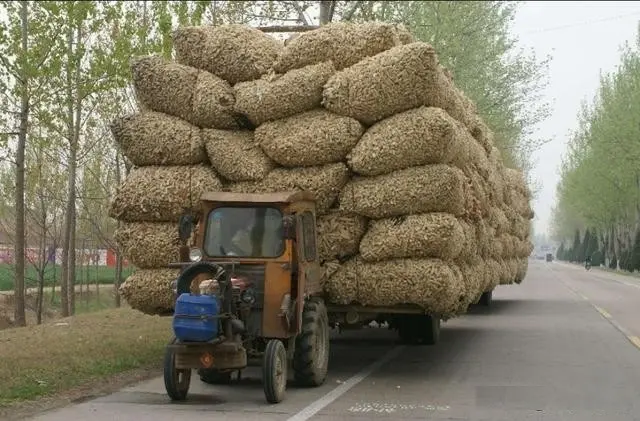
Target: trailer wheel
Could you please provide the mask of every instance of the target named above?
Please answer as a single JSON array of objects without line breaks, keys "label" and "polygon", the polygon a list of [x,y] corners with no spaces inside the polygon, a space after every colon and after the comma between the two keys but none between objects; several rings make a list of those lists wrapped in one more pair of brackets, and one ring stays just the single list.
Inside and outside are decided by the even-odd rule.
[{"label": "trailer wheel", "polygon": [[436,316],[424,315],[404,315],[399,318],[397,322],[397,327],[399,336],[402,343],[415,345],[416,344],[434,345],[438,343],[440,332],[440,318]]},{"label": "trailer wheel", "polygon": [[479,300],[478,304],[484,307],[490,307],[492,303],[492,294],[493,290],[489,291],[487,291],[482,294]]},{"label": "trailer wheel", "polygon": [[281,402],[285,395],[287,379],[287,371],[288,363],[286,350],[282,342],[276,339],[272,339],[267,344],[262,365],[263,379],[263,386],[266,399],[268,402],[273,404]]},{"label": "trailer wheel", "polygon": [[[164,359],[164,381],[167,394],[172,401],[184,401],[186,398],[190,387],[191,375],[191,369],[176,369],[175,364],[175,352],[169,348],[166,347]],[[170,344],[176,343],[176,339],[174,338]]]},{"label": "trailer wheel", "polygon": [[201,381],[207,384],[216,385],[227,385],[231,383],[231,372],[221,372],[216,369],[199,369],[198,372]]},{"label": "trailer wheel", "polygon": [[421,330],[422,334],[421,336],[422,342],[426,345],[435,345],[439,342],[441,322],[439,316],[423,315],[425,316],[420,316],[421,320]]},{"label": "trailer wheel", "polygon": [[296,337],[293,361],[294,377],[297,384],[301,386],[312,387],[316,387],[322,385],[326,379],[328,368],[330,348],[329,331],[329,324],[327,310],[323,300],[318,298],[311,298],[305,302],[304,309],[302,315],[302,326],[301,333]]}]

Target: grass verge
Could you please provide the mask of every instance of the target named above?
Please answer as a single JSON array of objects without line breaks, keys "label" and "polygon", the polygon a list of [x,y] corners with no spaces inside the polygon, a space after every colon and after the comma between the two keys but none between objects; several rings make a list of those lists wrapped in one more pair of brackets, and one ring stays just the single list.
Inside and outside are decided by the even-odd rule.
[{"label": "grass verge", "polygon": [[125,308],[119,308],[77,315],[40,325],[0,330],[0,409],[26,401],[53,395],[131,370],[159,367],[162,361],[163,350],[171,335],[171,319],[145,315],[137,311]]}]

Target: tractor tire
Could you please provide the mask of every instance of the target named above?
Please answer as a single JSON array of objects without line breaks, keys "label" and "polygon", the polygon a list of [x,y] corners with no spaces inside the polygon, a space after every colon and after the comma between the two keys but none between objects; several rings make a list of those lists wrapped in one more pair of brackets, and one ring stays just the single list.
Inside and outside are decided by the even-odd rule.
[{"label": "tractor tire", "polygon": [[286,348],[280,340],[272,339],[267,344],[263,359],[262,367],[263,381],[263,389],[267,402],[273,404],[280,403],[284,398],[286,393],[287,373],[288,365]]},{"label": "tractor tire", "polygon": [[329,323],[327,309],[322,299],[313,298],[305,302],[302,317],[302,328],[300,334],[296,337],[293,361],[294,377],[297,384],[304,387],[316,387],[323,384],[327,376],[330,349],[329,328]]}]

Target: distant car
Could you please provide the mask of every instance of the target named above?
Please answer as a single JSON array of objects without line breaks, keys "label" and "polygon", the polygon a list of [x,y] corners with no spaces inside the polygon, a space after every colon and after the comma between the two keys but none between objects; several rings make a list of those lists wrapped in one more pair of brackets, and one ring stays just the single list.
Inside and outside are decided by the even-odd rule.
[{"label": "distant car", "polygon": [[553,261],[553,257],[552,253],[547,253],[546,256],[546,260],[547,262],[551,262]]}]

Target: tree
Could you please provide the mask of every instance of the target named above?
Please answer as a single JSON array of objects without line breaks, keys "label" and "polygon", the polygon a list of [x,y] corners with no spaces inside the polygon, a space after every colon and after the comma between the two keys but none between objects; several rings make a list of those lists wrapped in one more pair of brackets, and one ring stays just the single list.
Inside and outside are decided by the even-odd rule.
[{"label": "tree", "polygon": [[4,131],[4,135],[16,135],[17,139],[14,164],[15,168],[15,238],[14,242],[15,270],[15,325],[26,326],[24,290],[25,286],[25,151],[27,147],[29,126],[32,110],[38,106],[46,91],[48,78],[56,68],[55,56],[52,52],[53,47],[54,27],[51,23],[49,5],[35,2],[14,2],[6,1],[1,3],[2,8],[9,17],[8,22],[0,23],[0,84],[4,94],[2,101],[6,111],[14,117],[4,125],[12,126],[17,119],[17,130]]}]

